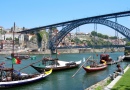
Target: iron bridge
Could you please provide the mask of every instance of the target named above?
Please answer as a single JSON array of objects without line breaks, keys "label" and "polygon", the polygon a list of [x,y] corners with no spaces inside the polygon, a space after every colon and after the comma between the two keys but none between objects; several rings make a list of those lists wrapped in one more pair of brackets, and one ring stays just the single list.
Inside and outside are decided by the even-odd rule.
[{"label": "iron bridge", "polygon": [[[128,39],[130,40],[130,29],[122,25],[117,23],[116,21],[114,22],[108,19],[116,18],[115,19],[122,17],[130,16],[130,11],[122,11],[124,12],[119,12],[113,13],[102,15],[90,17],[78,19],[64,22],[53,24],[40,27],[37,27],[22,31],[18,32],[19,33],[24,33],[37,32],[43,29],[50,29],[49,36],[50,40],[49,38],[49,49],[51,49],[51,51],[54,51],[59,43],[60,43],[65,36],[74,29],[82,25],[87,24],[93,23],[100,24],[107,26],[113,29],[118,32],[124,36]],[[52,34],[51,29],[54,27],[62,27],[62,28],[58,33],[56,36],[52,37]]]}]

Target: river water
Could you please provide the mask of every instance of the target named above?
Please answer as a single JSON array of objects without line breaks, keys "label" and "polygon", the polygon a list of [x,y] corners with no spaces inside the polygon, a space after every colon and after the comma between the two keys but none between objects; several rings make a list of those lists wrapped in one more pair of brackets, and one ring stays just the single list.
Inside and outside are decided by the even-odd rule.
[{"label": "river water", "polygon": [[[8,89],[9,90],[83,90],[88,87],[104,79],[109,76],[109,74],[113,73],[116,69],[116,64],[112,65],[109,65],[107,68],[107,69],[100,71],[91,73],[87,73],[81,68],[79,72],[76,74],[74,78],[72,78],[72,76],[79,68],[80,67],[76,68],[57,72],[53,72],[50,76],[47,77],[43,80],[33,83],[21,86]],[[80,53],[78,54],[62,54],[58,55],[58,57],[60,60],[69,61],[76,61],[83,60],[83,58],[87,58],[91,55],[94,55],[91,53]],[[36,55],[35,54],[36,58],[35,60],[27,59],[29,60],[22,60],[22,61],[20,65],[14,65],[14,67],[17,71],[18,70],[23,67],[28,65],[33,62],[35,62],[41,59],[42,59],[43,55]],[[122,52],[115,52],[113,53],[108,53],[113,60],[117,60],[117,57],[121,55],[122,56],[125,54]],[[5,66],[10,67],[11,65],[11,60],[7,60],[3,57],[5,57],[5,55],[1,55],[0,58],[0,62],[6,62]],[[33,73],[37,73],[37,71],[30,67],[26,68],[21,71],[29,74]],[[127,66],[126,65],[130,63],[130,62],[122,61],[124,62],[120,62],[120,63],[123,68]],[[95,54],[95,58],[99,59],[101,53],[97,53],[98,55],[97,57]],[[52,55],[52,57],[55,57],[55,55]],[[50,55],[46,55],[44,56],[48,56]],[[82,63],[81,66],[83,63],[82,61]]]}]

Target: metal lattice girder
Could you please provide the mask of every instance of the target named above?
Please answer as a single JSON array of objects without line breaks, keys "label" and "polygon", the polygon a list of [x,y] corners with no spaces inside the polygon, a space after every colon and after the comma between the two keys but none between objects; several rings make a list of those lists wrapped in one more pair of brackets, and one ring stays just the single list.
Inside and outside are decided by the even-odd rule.
[{"label": "metal lattice girder", "polygon": [[19,33],[24,33],[36,31],[44,29],[49,29],[51,27],[56,27],[67,26],[73,23],[78,21],[79,22],[84,20],[88,20],[99,19],[107,19],[116,18],[130,16],[130,11],[122,11],[124,12],[119,12],[107,14],[95,16],[84,18],[73,20],[68,21],[54,24],[44,26],[40,27],[37,27],[22,31],[18,32]]},{"label": "metal lattice girder", "polygon": [[51,50],[54,50],[56,46],[56,41],[58,42],[57,44],[59,44],[62,39],[71,31],[75,28],[79,26],[84,24],[95,23],[105,25],[111,28],[112,28],[123,35],[130,40],[130,30],[127,28],[121,25],[111,21],[110,21],[106,19],[116,18],[130,16],[130,11],[122,11],[124,12],[119,12],[107,14],[95,16],[84,18],[73,20],[68,21],[54,24],[44,26],[40,27],[37,27],[22,31],[18,32],[19,33],[27,33],[35,31],[39,31],[43,29],[43,28],[45,29],[49,29],[49,28],[65,26],[58,34],[57,37],[54,37],[50,40],[49,47]]},{"label": "metal lattice girder", "polygon": [[55,43],[57,40],[57,46],[67,34],[74,29],[82,25],[86,24],[95,23],[104,25],[109,27],[115,30],[130,40],[130,29],[129,29],[126,27],[115,22],[109,20],[103,19],[88,19],[90,20],[85,20],[73,22],[74,23],[69,24],[60,31],[57,35],[57,38],[56,36],[54,37],[50,40],[51,42],[50,41],[51,45],[50,49],[54,48],[53,49],[56,47]]}]

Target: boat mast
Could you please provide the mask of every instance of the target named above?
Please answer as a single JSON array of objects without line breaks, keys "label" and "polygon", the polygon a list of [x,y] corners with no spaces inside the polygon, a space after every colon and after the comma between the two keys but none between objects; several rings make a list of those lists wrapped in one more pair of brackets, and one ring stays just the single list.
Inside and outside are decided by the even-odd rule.
[{"label": "boat mast", "polygon": [[[97,27],[97,23],[95,23],[95,30],[96,34],[95,32],[96,36],[95,41],[95,46],[98,45],[97,41],[98,43],[98,38]],[[95,52],[96,56],[95,54],[96,60],[98,63],[97,59],[98,61],[98,54],[96,53]],[[96,40],[96,38],[97,38],[97,39]]]},{"label": "boat mast", "polygon": [[[13,40],[12,38],[13,42],[13,43],[12,47],[13,45],[12,49],[13,47],[12,51],[12,55],[13,53],[12,58],[14,58],[14,35],[15,27],[15,23],[14,21],[13,32]],[[12,63],[12,81],[13,79],[13,67],[14,69],[13,64],[13,60]]]},{"label": "boat mast", "polygon": [[55,63],[57,67],[57,44],[58,46],[57,39],[57,30],[56,33],[56,58]]},{"label": "boat mast", "polygon": [[93,52],[93,59],[94,61],[95,49],[94,51],[95,47],[94,45],[96,45],[95,42],[96,44],[95,40],[96,32],[96,23],[94,23],[94,33],[95,31],[94,35],[94,39]]},{"label": "boat mast", "polygon": [[[96,58],[94,58],[96,53],[95,48],[97,44],[96,37],[97,35],[98,37],[97,32],[97,23],[94,23],[94,33],[95,31],[94,35],[94,39],[93,52],[93,60]],[[96,54],[96,56],[97,56],[97,55]]]}]

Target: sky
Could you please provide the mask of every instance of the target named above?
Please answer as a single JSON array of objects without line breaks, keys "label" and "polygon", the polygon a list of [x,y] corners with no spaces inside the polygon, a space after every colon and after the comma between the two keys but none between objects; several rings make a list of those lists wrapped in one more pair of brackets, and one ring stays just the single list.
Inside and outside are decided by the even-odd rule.
[{"label": "sky", "polygon": [[[106,14],[130,10],[130,0],[0,0],[0,12],[1,10],[0,19],[0,26],[4,27],[5,28],[10,28],[12,27],[14,22],[15,22],[16,26],[21,27],[31,28],[48,25],[58,23],[76,19],[84,18],[89,17]],[[111,36],[115,36],[115,30],[112,29],[106,26],[101,25],[97,25],[97,32]],[[88,24],[78,27],[78,32],[90,33],[90,32],[94,30],[94,24]],[[127,27],[128,28],[130,28],[130,17],[121,17],[123,18],[118,18],[117,21],[120,24]],[[75,29],[71,32],[76,32],[77,29]],[[118,33],[119,37],[123,37],[120,33],[119,35]]]}]

